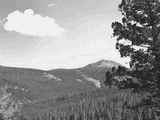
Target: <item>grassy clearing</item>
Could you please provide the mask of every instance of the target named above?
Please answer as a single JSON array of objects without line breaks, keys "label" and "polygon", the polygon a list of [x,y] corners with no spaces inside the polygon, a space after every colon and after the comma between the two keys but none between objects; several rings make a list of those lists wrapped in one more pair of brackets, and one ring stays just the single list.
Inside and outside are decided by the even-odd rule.
[{"label": "grassy clearing", "polygon": [[[50,99],[50,103],[48,102],[49,107],[48,108],[46,113],[37,111],[37,113],[32,114],[32,119],[35,120],[153,120],[156,118],[154,110],[147,106],[141,106],[142,102],[142,101],[147,95],[146,93],[142,93],[140,94],[131,92],[131,90],[120,91],[113,89],[103,89],[99,90],[98,90],[91,92],[93,93],[84,93],[77,95],[61,98],[57,98],[57,101],[53,101],[52,103]],[[22,115],[21,118],[25,119]]]}]

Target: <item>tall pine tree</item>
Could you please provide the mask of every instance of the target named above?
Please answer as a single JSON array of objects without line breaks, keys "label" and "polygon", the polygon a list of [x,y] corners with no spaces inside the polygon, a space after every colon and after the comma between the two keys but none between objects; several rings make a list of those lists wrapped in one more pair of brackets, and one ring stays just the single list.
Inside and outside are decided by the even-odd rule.
[{"label": "tall pine tree", "polygon": [[139,89],[142,91],[146,91],[151,93],[154,102],[155,99],[156,101],[155,103],[159,104],[160,92],[160,1],[158,0],[122,0],[120,6],[119,4],[119,9],[122,14],[122,19],[120,22],[116,22],[118,21],[112,23],[113,32],[113,36],[115,36],[117,40],[116,47],[119,50],[121,57],[130,57],[130,62],[131,74],[132,76],[137,78],[141,85]]}]

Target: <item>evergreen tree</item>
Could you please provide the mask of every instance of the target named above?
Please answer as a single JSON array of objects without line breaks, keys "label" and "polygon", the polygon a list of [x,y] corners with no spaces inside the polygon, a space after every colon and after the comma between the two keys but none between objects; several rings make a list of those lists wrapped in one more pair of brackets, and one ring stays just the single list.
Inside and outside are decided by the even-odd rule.
[{"label": "evergreen tree", "polygon": [[155,91],[155,87],[160,88],[159,80],[160,78],[160,4],[159,0],[122,0],[121,5],[120,3],[119,8],[122,14],[122,21],[120,22],[113,22],[112,24],[113,32],[114,30],[113,35],[117,37],[117,40],[116,47],[119,51],[121,55],[121,57],[130,57],[130,66],[132,70],[133,75],[139,79],[143,84],[143,87],[145,90],[149,88],[150,91],[152,87],[153,87]]},{"label": "evergreen tree", "polygon": [[[131,67],[130,75],[138,80],[140,84],[139,89],[142,91],[146,91],[150,93],[151,93],[151,101],[158,106],[160,102],[160,48],[160,1],[158,0],[122,0],[120,6],[119,4],[119,9],[122,14],[122,19],[120,22],[116,22],[118,21],[112,23],[113,32],[113,36],[117,38],[116,49],[118,49],[119,50],[121,57],[129,57],[130,59],[130,69]],[[148,102],[147,100],[147,104],[149,104]]]}]

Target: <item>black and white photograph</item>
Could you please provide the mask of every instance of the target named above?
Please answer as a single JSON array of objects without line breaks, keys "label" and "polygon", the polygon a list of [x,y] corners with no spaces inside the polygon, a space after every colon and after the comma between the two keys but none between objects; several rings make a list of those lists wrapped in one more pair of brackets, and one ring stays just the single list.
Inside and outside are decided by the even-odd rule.
[{"label": "black and white photograph", "polygon": [[0,120],[160,120],[160,0],[0,0]]}]

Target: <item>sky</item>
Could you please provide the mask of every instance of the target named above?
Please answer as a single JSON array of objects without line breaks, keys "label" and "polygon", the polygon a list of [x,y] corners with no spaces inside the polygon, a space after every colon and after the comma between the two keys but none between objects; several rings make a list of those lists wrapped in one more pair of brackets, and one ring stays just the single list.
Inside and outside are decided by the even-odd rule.
[{"label": "sky", "polygon": [[120,20],[121,15],[118,9],[118,5],[120,2],[120,0],[0,0],[0,65],[10,66],[15,67],[21,67],[42,69],[69,68],[76,68],[81,67],[90,63],[98,61],[103,59],[116,61],[124,65],[128,64],[126,60],[121,58],[118,52],[115,48],[115,44],[116,40],[112,36],[111,23],[116,20]]}]

